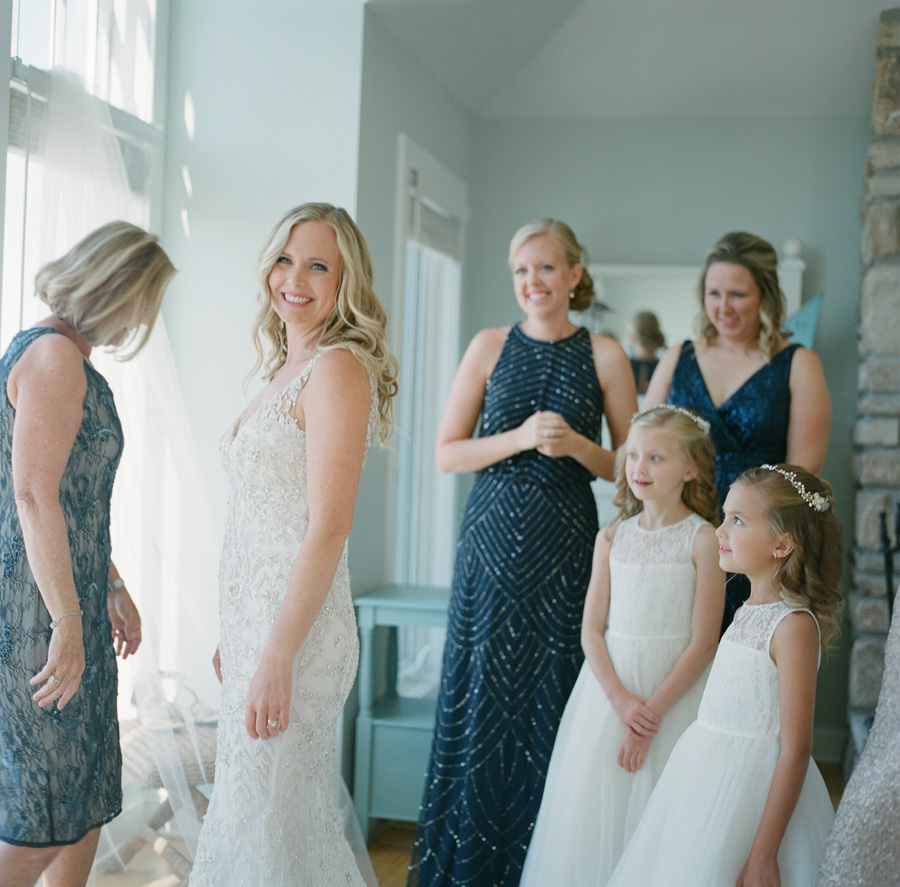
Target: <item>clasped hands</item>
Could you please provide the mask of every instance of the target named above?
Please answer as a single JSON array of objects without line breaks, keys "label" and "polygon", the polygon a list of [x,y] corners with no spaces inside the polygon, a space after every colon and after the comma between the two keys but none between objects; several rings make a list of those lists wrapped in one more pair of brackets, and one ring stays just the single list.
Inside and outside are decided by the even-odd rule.
[{"label": "clasped hands", "polygon": [[645,701],[632,694],[626,694],[615,710],[625,729],[625,733],[618,754],[618,764],[629,773],[636,773],[643,765],[652,737],[657,734],[662,718],[647,707]]},{"label": "clasped hands", "polygon": [[579,435],[571,427],[562,415],[551,411],[537,411],[518,427],[520,452],[535,449],[543,455],[551,457],[570,456],[576,448]]}]

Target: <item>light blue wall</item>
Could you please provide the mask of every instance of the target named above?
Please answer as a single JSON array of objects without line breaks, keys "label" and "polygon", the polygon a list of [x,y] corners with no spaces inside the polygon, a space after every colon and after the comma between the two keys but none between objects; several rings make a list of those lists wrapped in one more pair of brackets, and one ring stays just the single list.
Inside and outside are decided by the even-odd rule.
[{"label": "light blue wall", "polygon": [[[176,365],[219,532],[224,526],[227,487],[218,452],[218,439],[246,404],[241,386],[255,359],[249,333],[255,312],[257,253],[271,225],[287,208],[313,200],[341,205],[356,216],[364,0],[257,0],[251,4],[214,0],[178,0],[171,5],[166,134],[164,240],[179,273],[170,288],[164,310]],[[357,505],[353,539],[380,532],[383,501],[372,501],[362,490]],[[353,713],[344,720],[341,756],[345,777],[351,772]],[[214,599],[197,603],[214,620],[219,607]],[[187,107],[193,108],[193,133],[185,119]],[[248,388],[250,398],[261,388],[258,378]]]},{"label": "light blue wall", "polygon": [[[854,487],[850,474],[850,430],[855,418],[856,336],[859,267],[861,178],[869,136],[867,117],[842,119],[499,120],[481,122],[476,140],[463,333],[464,342],[483,326],[506,324],[518,317],[506,264],[509,239],[518,226],[536,217],[557,216],[569,222],[594,262],[700,264],[707,248],[726,230],[745,229],[765,237],[779,249],[787,238],[800,238],[808,266],[804,281],[804,298],[825,293],[816,347],[823,360],[835,411],[825,475],[836,488],[837,514],[850,541]],[[839,650],[821,675],[816,726],[837,731],[844,730],[846,697],[846,650]]]},{"label": "light blue wall", "polygon": [[[403,132],[464,181],[471,180],[475,122],[381,25],[368,7],[365,19],[362,98],[360,114],[358,221],[367,239],[374,261],[376,291],[391,315],[395,295],[394,264],[397,137]],[[392,514],[384,509],[390,498],[387,452],[372,452],[362,483],[361,496],[375,505],[377,522],[367,523],[365,532],[354,533],[350,564],[356,590],[362,590],[384,581],[389,574],[391,532],[385,522]],[[395,352],[401,324],[398,317],[390,316],[388,332]],[[399,384],[405,384],[402,366]],[[404,417],[397,415],[399,425]]]},{"label": "light blue wall", "polygon": [[[180,0],[171,4],[165,158],[165,208],[162,234],[178,271],[163,308],[176,363],[219,530],[223,527],[226,496],[225,480],[217,450],[219,437],[246,403],[241,390],[244,378],[255,360],[249,333],[255,312],[257,254],[274,220],[287,208],[312,200],[332,202],[355,212],[362,46],[363,0],[322,3],[315,0],[258,0],[252,4],[213,0]],[[186,121],[188,107],[193,109],[193,135]],[[258,380],[249,387],[250,397],[260,388]]]},{"label": "light blue wall", "polygon": [[[370,244],[376,269],[376,290],[388,306],[392,301],[396,136],[403,131],[470,185],[470,220],[463,302],[463,342],[482,326],[508,323],[517,316],[505,262],[509,237],[521,223],[537,216],[557,215],[570,222],[596,262],[699,263],[706,248],[724,231],[742,227],[768,237],[778,248],[789,236],[803,240],[807,263],[805,296],[826,293],[818,340],[836,410],[826,474],[836,486],[841,523],[850,528],[853,485],[849,475],[849,436],[855,408],[855,336],[858,272],[860,178],[868,139],[867,118],[812,120],[473,120],[408,54],[360,3],[268,0],[252,4],[181,0],[172,4],[164,236],[179,273],[164,310],[214,509],[224,508],[224,485],[216,449],[219,435],[243,404],[240,385],[253,357],[248,335],[254,308],[256,252],[269,225],[284,208],[308,199],[324,199],[344,205],[355,215]],[[374,452],[363,477],[351,547],[351,568],[356,593],[384,580],[387,567],[385,508],[388,495],[385,453]],[[844,729],[845,655],[839,654],[822,676],[818,713],[820,727]],[[189,139],[183,118],[187,93],[195,108],[196,132]],[[194,193],[187,195],[181,170],[188,168]],[[186,212],[191,236],[183,231],[182,212]]]}]

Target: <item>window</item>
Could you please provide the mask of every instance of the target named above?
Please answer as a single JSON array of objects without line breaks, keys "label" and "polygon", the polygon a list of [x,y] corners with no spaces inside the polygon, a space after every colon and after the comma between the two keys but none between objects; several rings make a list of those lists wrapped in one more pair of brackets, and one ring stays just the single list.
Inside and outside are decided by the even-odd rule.
[{"label": "window", "polygon": [[[12,22],[12,71],[6,161],[2,294],[0,310],[0,348],[5,349],[13,334],[45,313],[43,306],[31,297],[32,282],[39,265],[58,254],[93,227],[117,215],[147,226],[151,219],[155,195],[151,194],[152,169],[161,165],[162,131],[153,121],[155,97],[162,93],[155,63],[156,33],[163,4],[147,0],[14,0]],[[95,129],[82,127],[79,122],[84,111],[99,113],[101,121],[115,131],[121,151],[112,156]],[[84,109],[84,90],[98,103],[97,109]],[[62,94],[49,103],[52,89]]]}]

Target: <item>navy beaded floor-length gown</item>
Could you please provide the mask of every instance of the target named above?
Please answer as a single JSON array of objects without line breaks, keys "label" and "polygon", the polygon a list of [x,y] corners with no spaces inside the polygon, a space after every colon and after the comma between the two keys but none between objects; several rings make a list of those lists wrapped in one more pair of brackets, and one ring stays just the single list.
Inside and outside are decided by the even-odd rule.
[{"label": "navy beaded floor-length gown", "polygon": [[[691,408],[710,423],[710,435],[716,451],[716,485],[721,507],[732,483],[743,471],[766,463],[775,464],[785,462],[790,410],[790,375],[793,356],[799,345],[791,344],[773,357],[717,408],[712,401],[697,360],[693,341],[684,341],[669,388],[668,403]],[[743,576],[730,574],[726,586],[726,603],[722,631],[730,624],[736,611],[750,594],[749,581]]]},{"label": "navy beaded floor-length gown", "polygon": [[[518,885],[560,719],[583,660],[579,632],[598,522],[590,472],[571,458],[549,458],[531,449],[479,472],[464,512],[457,551],[435,733],[418,826],[409,887],[469,886],[512,887]],[[579,432],[592,440],[599,440],[603,403],[588,332],[583,329],[558,342],[533,341],[514,325],[486,387],[481,437],[512,430],[538,410],[557,411]]]}]

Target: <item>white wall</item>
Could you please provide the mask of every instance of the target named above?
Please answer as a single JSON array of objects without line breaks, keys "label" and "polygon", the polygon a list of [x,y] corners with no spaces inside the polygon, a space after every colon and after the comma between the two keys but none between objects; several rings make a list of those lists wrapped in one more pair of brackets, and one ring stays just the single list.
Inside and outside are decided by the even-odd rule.
[{"label": "white wall", "polygon": [[[397,352],[402,321],[394,309],[395,293],[394,258],[397,134],[404,133],[464,181],[471,179],[476,121],[461,108],[380,23],[369,7],[365,17],[362,99],[360,117],[358,220],[372,253],[375,270],[375,289],[389,313],[388,330],[391,347]],[[392,533],[389,525],[380,524],[363,527],[358,520],[350,552],[354,587],[359,590],[371,587],[390,575]],[[388,451],[372,452],[360,489],[368,501],[388,504],[392,494]],[[404,428],[404,418],[399,411],[394,414],[398,424],[392,448],[395,453]],[[401,365],[399,383],[406,385],[405,368]],[[382,513],[388,523],[392,521],[393,511]]]},{"label": "white wall", "polygon": [[223,527],[226,496],[224,476],[217,450],[219,437],[245,405],[241,385],[254,360],[249,330],[256,310],[256,256],[269,227],[286,208],[315,199],[342,205],[355,216],[356,204],[363,13],[362,0],[259,0],[177,0],[171,3],[163,237],[179,273],[170,289],[164,309],[176,362],[219,530]]},{"label": "white wall", "polygon": [[[164,309],[176,362],[220,533],[224,522],[227,489],[218,453],[219,438],[245,404],[241,384],[254,359],[249,333],[256,308],[256,255],[269,226],[285,208],[314,199],[343,205],[356,218],[369,243],[376,268],[376,291],[387,307],[391,304],[396,133],[406,131],[465,178],[471,149],[472,123],[434,83],[421,78],[404,52],[375,38],[363,72],[363,0],[255,0],[173,0],[170,27],[164,238],[179,273],[169,292]],[[385,581],[388,558],[386,547],[387,457],[379,450],[371,452],[360,489],[348,554],[353,590],[357,594]],[[343,767],[349,777],[354,703],[350,701],[344,721]],[[193,134],[186,122],[185,109],[193,107]],[[212,614],[218,605],[213,599],[205,604]],[[185,184],[185,167],[192,185],[189,193]]]}]

